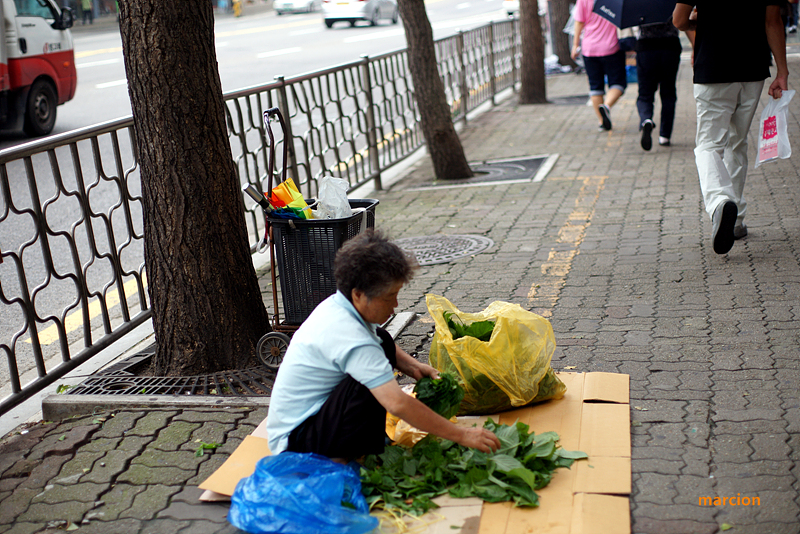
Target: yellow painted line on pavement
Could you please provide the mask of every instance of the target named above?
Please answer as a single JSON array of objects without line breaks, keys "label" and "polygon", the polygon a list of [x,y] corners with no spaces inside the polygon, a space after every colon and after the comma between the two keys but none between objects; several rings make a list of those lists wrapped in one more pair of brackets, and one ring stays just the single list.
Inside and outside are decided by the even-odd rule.
[{"label": "yellow painted line on pavement", "polygon": [[[537,313],[545,317],[552,317],[552,309],[555,305],[566,282],[566,278],[570,271],[574,259],[579,253],[579,248],[591,223],[594,213],[594,207],[603,189],[607,176],[578,177],[584,181],[575,203],[575,207],[564,224],[559,230],[556,242],[561,246],[552,248],[546,262],[542,264],[541,269],[542,279],[533,283],[528,293],[529,304],[537,308]],[[540,304],[547,304],[546,308]],[[563,247],[568,244],[568,248]]]},{"label": "yellow painted line on pavement", "polygon": [[122,47],[116,47],[114,48],[110,48],[93,50],[87,51],[77,52],[74,54],[76,59],[102,54],[122,52]]},{"label": "yellow painted line on pavement", "polygon": [[[78,309],[66,317],[64,324],[67,335],[75,330],[83,327],[83,315],[82,310]],[[42,345],[49,345],[58,340],[58,330],[56,325],[52,325],[39,332],[39,343]],[[110,309],[119,304],[120,299],[118,290],[112,290],[107,294],[106,301],[107,308]],[[101,302],[95,298],[89,305],[89,314],[90,320],[100,315],[102,311]],[[138,288],[136,279],[132,279],[123,285],[126,295],[130,297],[138,293]],[[143,279],[144,288],[147,287],[146,275]],[[32,344],[31,337],[24,341]]]}]

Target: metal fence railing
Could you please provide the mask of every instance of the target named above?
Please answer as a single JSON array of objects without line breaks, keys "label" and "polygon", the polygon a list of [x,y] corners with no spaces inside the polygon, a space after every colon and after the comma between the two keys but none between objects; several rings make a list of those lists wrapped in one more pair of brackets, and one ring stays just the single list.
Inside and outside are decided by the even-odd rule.
[{"label": "metal fence railing", "polygon": [[[151,317],[143,258],[142,200],[132,118],[128,117],[21,145],[0,152],[0,325],[4,334],[0,346],[6,365],[0,364],[0,415],[60,378]],[[308,197],[316,196],[316,182],[325,174],[346,179],[352,189],[371,181],[381,189],[381,172],[403,160],[424,144],[405,50],[374,57],[363,57],[351,63],[226,94],[226,121],[233,155],[242,184],[251,183],[263,189],[267,184],[269,146],[262,121],[262,111],[277,106],[287,120],[286,140],[278,131],[275,154],[282,154],[282,144],[289,140],[288,173]],[[437,57],[454,120],[465,119],[468,112],[515,84],[521,55],[517,20],[508,20],[465,31],[436,42]],[[262,212],[253,208],[246,213],[251,245],[254,251],[264,224]],[[71,347],[82,339],[82,348],[74,355]]]}]

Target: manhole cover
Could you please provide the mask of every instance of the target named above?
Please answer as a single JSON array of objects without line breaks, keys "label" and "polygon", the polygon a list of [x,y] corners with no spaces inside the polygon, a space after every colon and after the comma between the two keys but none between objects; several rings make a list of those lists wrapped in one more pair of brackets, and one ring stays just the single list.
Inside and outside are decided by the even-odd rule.
[{"label": "manhole cover", "polygon": [[444,263],[460,258],[480,253],[493,246],[493,241],[486,237],[474,235],[439,235],[405,238],[395,240],[396,244],[406,251],[414,254],[420,265],[430,265]]}]

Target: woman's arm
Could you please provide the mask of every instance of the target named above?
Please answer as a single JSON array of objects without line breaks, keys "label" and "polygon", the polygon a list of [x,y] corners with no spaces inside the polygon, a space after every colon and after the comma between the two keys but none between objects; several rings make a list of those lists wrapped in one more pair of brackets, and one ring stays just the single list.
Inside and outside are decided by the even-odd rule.
[{"label": "woman's arm", "polygon": [[421,430],[439,437],[453,441],[467,447],[475,448],[484,452],[496,451],[501,445],[496,435],[487,429],[474,427],[470,428],[461,427],[456,425],[434,412],[420,401],[403,392],[395,380],[391,380],[386,383],[370,390],[378,402],[389,412]]},{"label": "woman's arm", "polygon": [[580,53],[580,38],[584,28],[585,24],[579,21],[575,21],[574,32],[573,44],[571,52],[571,57],[574,61],[576,59]]}]

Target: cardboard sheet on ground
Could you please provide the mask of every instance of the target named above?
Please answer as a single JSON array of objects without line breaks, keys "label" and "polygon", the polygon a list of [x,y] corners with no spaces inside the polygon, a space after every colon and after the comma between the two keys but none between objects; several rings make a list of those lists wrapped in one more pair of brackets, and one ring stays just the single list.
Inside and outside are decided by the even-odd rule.
[{"label": "cardboard sheet on ground", "polygon": [[[551,534],[630,534],[631,453],[629,397],[629,375],[607,373],[557,373],[568,388],[564,398],[492,416],[495,421],[510,425],[518,420],[527,424],[536,433],[555,431],[560,435],[562,448],[587,452],[589,459],[576,462],[571,469],[558,469],[548,486],[539,491],[540,504],[539,508],[516,508],[510,503],[485,503],[477,499],[453,499],[446,495],[435,500],[441,507],[430,512],[418,520],[407,519],[408,526],[418,533],[433,534],[460,532],[464,534],[514,534],[528,532]],[[232,494],[238,481],[253,473],[257,460],[270,454],[263,422],[251,436],[247,437],[222,466],[199,486],[206,491],[200,500],[224,500]],[[458,425],[482,425],[484,417],[460,417]],[[399,530],[383,524],[381,532],[393,534]]]}]

